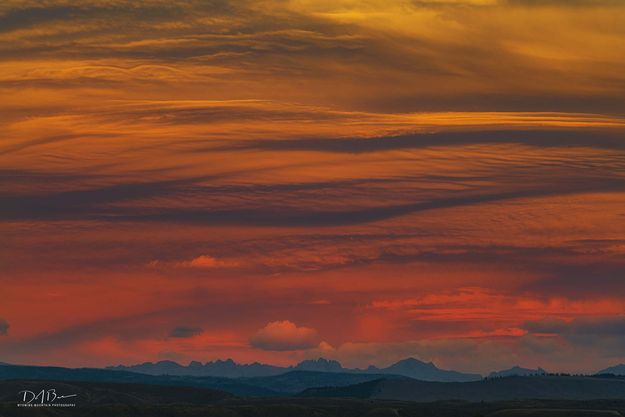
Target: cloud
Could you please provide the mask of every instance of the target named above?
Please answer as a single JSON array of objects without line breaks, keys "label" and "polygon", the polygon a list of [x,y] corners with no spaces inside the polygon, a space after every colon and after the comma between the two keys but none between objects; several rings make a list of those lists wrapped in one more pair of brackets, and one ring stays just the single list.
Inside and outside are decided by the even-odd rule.
[{"label": "cloud", "polygon": [[169,336],[175,338],[189,338],[201,334],[204,330],[200,327],[179,326],[174,328],[170,331]]},{"label": "cloud", "polygon": [[[78,60],[75,68],[94,67],[99,61],[116,59],[123,62],[108,68],[171,67],[181,76],[159,80],[175,88],[191,81],[194,89],[205,88],[213,94],[248,91],[248,97],[288,95],[291,102],[327,96],[331,100],[388,110],[390,102],[403,111],[428,108],[520,108],[595,108],[597,101],[619,106],[623,80],[616,65],[596,65],[596,62],[617,64],[619,32],[602,22],[614,20],[608,9],[603,16],[585,19],[583,13],[597,5],[623,5],[620,0],[404,0],[390,6],[384,2],[314,2],[286,1],[277,6],[273,0],[249,1],[197,1],[101,2],[87,1],[77,4],[58,0],[39,5],[10,1],[0,15],[0,26],[6,36],[0,54],[7,58],[36,59],[53,57]],[[40,86],[79,87],[91,75],[76,71],[73,80],[29,80],[29,86]],[[133,87],[153,76],[135,77],[127,73],[114,76],[116,80]],[[266,85],[291,84],[295,78],[306,81],[303,88],[275,89]],[[223,69],[236,76],[236,83],[205,70],[212,67]],[[560,7],[562,16],[554,17],[547,8],[529,6],[553,5]],[[534,26],[559,28],[548,35],[531,30]],[[112,88],[110,83],[92,83],[93,88]],[[53,65],[32,64],[28,67],[57,67],[58,61]],[[190,79],[202,73],[203,82]],[[568,65],[559,65],[561,56]],[[572,33],[577,42],[569,42]],[[72,20],[71,28],[63,23]]]},{"label": "cloud", "polygon": [[412,4],[416,7],[433,8],[441,7],[450,8],[456,8],[477,7],[488,8],[512,6],[529,7],[545,6],[556,7],[577,7],[581,6],[588,7],[622,6],[621,0],[412,0]]},{"label": "cloud", "polygon": [[33,26],[39,24],[48,23],[57,20],[64,20],[76,17],[76,12],[80,11],[77,7],[64,6],[54,6],[46,8],[42,7],[35,8],[11,9],[0,15],[0,24],[1,32],[7,32],[13,30],[21,29]]},{"label": "cloud", "polygon": [[625,145],[622,140],[622,135],[616,132],[600,131],[570,130],[566,129],[558,130],[509,130],[446,132],[411,134],[406,135],[366,138],[308,138],[277,140],[265,140],[245,141],[228,149],[248,149],[286,151],[308,151],[355,154],[449,146],[463,146],[479,144],[521,144],[531,146],[548,148],[571,147],[578,147],[621,150],[625,149]]},{"label": "cloud", "polygon": [[618,316],[596,317],[580,317],[569,321],[558,319],[547,318],[539,321],[532,321],[525,323],[524,328],[533,333],[556,334],[567,336],[581,335],[598,336],[616,336],[625,337],[625,315]]},{"label": "cloud", "polygon": [[176,266],[180,267],[191,268],[215,268],[235,266],[239,264],[233,261],[229,261],[218,259],[212,256],[208,255],[201,255],[188,261],[184,261],[176,263]]},{"label": "cloud", "polygon": [[242,266],[241,262],[229,259],[222,259],[206,254],[187,260],[175,261],[155,259],[148,262],[144,265],[150,268],[166,268],[170,267],[177,268],[202,269],[209,269],[228,268]]},{"label": "cloud", "polygon": [[250,339],[251,346],[264,350],[277,351],[288,351],[310,349],[320,346],[320,340],[316,329],[305,327],[299,327],[294,323],[285,319],[284,321],[276,321],[268,323],[265,327],[257,331]]},{"label": "cloud", "polygon": [[623,2],[620,0],[500,0],[501,5],[529,6],[527,7],[536,6],[548,6],[569,7],[573,6],[586,7],[622,6],[623,6]]},{"label": "cloud", "polygon": [[0,336],[9,334],[8,333],[8,330],[10,326],[8,322],[6,320],[2,319],[0,319]]},{"label": "cloud", "polygon": [[10,3],[0,11],[0,33],[26,29],[37,26],[43,26],[56,23],[60,25],[67,20],[86,22],[91,23],[92,29],[96,28],[104,22],[111,20],[107,23],[112,26],[119,25],[121,21],[140,17],[142,21],[154,24],[164,21],[168,21],[183,17],[184,9],[171,3],[146,1],[141,4],[129,4],[123,1],[110,2],[106,3],[85,1],[80,5],[76,5],[71,2],[66,3],[62,0],[56,0],[43,5],[31,6],[24,2],[19,6],[15,5],[12,7]]},{"label": "cloud", "polygon": [[161,312],[142,312],[138,314],[112,318],[104,318],[58,329],[39,333],[31,337],[15,341],[10,345],[0,346],[5,350],[0,350],[0,355],[11,352],[17,355],[22,354],[40,354],[46,352],[64,351],[70,347],[74,347],[102,339],[111,339],[123,344],[148,339],[162,339],[165,330],[155,322],[163,320],[167,313]]},{"label": "cloud", "polygon": [[[586,243],[577,248],[579,259],[586,255],[589,261],[585,263],[570,264],[560,263],[544,264],[542,268],[544,275],[539,279],[525,284],[520,289],[526,291],[545,294],[560,294],[572,297],[583,298],[600,295],[612,295],[622,293],[625,289],[625,282],[621,278],[625,269],[622,257],[617,251],[616,256],[610,256],[608,251],[612,249],[607,244],[603,249],[605,253],[601,253],[593,243]],[[593,262],[593,255],[596,257]]]},{"label": "cloud", "polygon": [[528,188],[510,191],[479,191],[460,195],[456,192],[436,198],[398,204],[363,207],[347,207],[341,210],[333,209],[317,209],[313,207],[239,207],[221,209],[170,207],[154,207],[148,213],[143,208],[106,206],[107,202],[121,201],[161,194],[165,195],[185,192],[184,188],[176,189],[176,182],[181,186],[194,180],[172,182],[167,181],[143,184],[128,184],[84,191],[69,192],[45,196],[6,196],[6,203],[0,210],[0,216],[10,220],[55,219],[76,220],[81,219],[124,222],[128,221],[143,222],[173,222],[195,224],[244,225],[294,227],[308,227],[354,225],[382,221],[420,212],[446,208],[461,207],[519,199],[573,195],[579,193],[623,190],[625,182],[621,179],[589,178],[584,182],[559,184],[555,181],[551,184],[545,182]]},{"label": "cloud", "polygon": [[623,352],[625,348],[625,315],[612,315],[614,316],[578,317],[572,320],[567,320],[551,317],[540,320],[526,322],[523,327],[536,339],[550,339],[561,346],[567,346],[567,349],[577,351],[577,356],[585,358],[591,361],[600,361],[605,365],[624,362]]},{"label": "cloud", "polygon": [[[488,203],[502,202],[518,199],[563,196],[593,192],[622,190],[625,185],[625,181],[618,179],[603,179],[595,181],[591,180],[586,184],[562,184],[558,187],[554,184],[542,184],[530,189],[523,189],[512,191],[486,192],[464,195],[452,194],[447,197],[437,198],[427,201],[419,201],[400,204],[365,207],[349,207],[342,210],[286,207],[264,208],[251,208],[214,210],[165,208],[148,214],[129,211],[119,211],[111,216],[96,216],[101,220],[162,222],[176,222],[196,224],[207,224],[293,227],[307,227],[355,225],[382,221],[420,212],[446,208],[463,207]],[[20,218],[20,213],[16,211],[11,214]]]}]

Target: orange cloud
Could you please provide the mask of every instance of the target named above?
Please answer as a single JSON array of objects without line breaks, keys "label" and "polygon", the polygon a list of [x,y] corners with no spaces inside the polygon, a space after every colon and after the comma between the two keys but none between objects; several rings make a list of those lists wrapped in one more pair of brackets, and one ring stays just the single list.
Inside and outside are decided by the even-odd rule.
[{"label": "orange cloud", "polygon": [[271,322],[261,329],[256,332],[250,339],[250,344],[254,347],[265,350],[282,351],[287,351],[308,349],[318,347],[320,343],[318,334],[315,329],[306,327],[299,327],[294,323],[288,320]]},{"label": "orange cloud", "polygon": [[175,264],[180,267],[199,268],[214,268],[234,266],[238,265],[237,262],[222,260],[216,258],[209,255],[201,255],[195,258],[194,258],[189,261],[182,261]]}]

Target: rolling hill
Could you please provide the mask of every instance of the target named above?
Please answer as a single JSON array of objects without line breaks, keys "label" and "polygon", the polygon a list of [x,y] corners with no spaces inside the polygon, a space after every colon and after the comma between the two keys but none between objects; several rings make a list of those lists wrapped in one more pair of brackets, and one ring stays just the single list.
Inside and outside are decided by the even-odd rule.
[{"label": "rolling hill", "polygon": [[[339,373],[304,371],[292,371],[279,375],[265,377],[243,378],[203,377],[162,375],[150,375],[132,372],[86,368],[76,369],[56,367],[16,366],[0,366],[0,380],[15,379],[70,381],[89,381],[96,382],[131,383],[171,386],[184,386],[216,389],[240,396],[255,397],[263,396],[270,397],[290,395],[298,393],[309,388],[329,386],[347,386],[377,379],[385,376],[378,374]],[[399,376],[393,376],[397,378],[407,378]]]},{"label": "rolling hill", "polygon": [[390,378],[376,380],[350,386],[330,388],[319,388],[306,390],[301,395],[309,397],[344,397],[409,401],[418,401],[422,402],[446,400],[479,401],[501,401],[527,399],[580,400],[607,399],[625,399],[625,379],[586,377],[564,377],[548,376],[518,377],[511,377],[485,380],[476,382],[456,383],[442,383]]},{"label": "rolling hill", "polygon": [[212,377],[191,377],[166,375],[156,376],[124,371],[118,371],[90,368],[81,368],[75,369],[71,368],[13,365],[2,365],[0,369],[0,380],[8,380],[12,379],[29,380],[77,381],[123,383],[171,386],[183,386],[216,389],[226,391],[232,394],[243,396],[273,396],[280,395],[280,393],[258,386],[246,384],[235,379]]},{"label": "rolling hill", "polygon": [[0,403],[10,403],[17,404],[20,400],[20,391],[27,390],[34,392],[54,388],[59,395],[76,395],[69,400],[80,406],[125,405],[161,405],[184,404],[212,404],[223,400],[235,398],[232,394],[216,390],[204,388],[180,386],[176,387],[144,384],[113,383],[99,382],[88,382],[80,381],[76,382],[56,381],[12,380],[8,381],[0,381]]},{"label": "rolling hill", "polygon": [[[428,403],[373,399],[283,397],[279,398],[244,398],[209,389],[120,383],[39,381],[0,381],[0,417],[21,417],[25,415],[36,417],[110,417],[295,417],[469,417],[621,417],[625,411],[625,400],[573,401],[532,400],[526,401],[486,402],[442,401]],[[76,394],[76,396],[62,402],[73,407],[33,407],[26,410],[16,405],[20,403],[18,392],[25,389],[36,391],[53,387],[60,394]]]}]

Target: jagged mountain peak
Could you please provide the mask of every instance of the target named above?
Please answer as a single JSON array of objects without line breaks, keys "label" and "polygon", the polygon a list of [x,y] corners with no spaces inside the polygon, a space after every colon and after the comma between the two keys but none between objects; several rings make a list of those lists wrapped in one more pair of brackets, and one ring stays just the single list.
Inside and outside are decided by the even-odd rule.
[{"label": "jagged mountain peak", "polygon": [[431,362],[425,362],[420,360],[413,357],[411,357],[404,359],[400,360],[392,365],[390,366],[407,366],[416,367],[414,366],[425,367],[434,368],[439,369]]},{"label": "jagged mountain peak", "polygon": [[305,360],[297,364],[293,369],[299,370],[320,371],[341,371],[345,369],[342,366],[339,361],[333,360],[329,360],[321,357],[317,359],[311,359]]},{"label": "jagged mountain peak", "polygon": [[110,367],[110,369],[130,371],[153,375],[210,376],[233,378],[271,376],[283,374],[289,371],[298,371],[321,372],[360,374],[366,373],[375,374],[398,375],[426,381],[469,381],[480,380],[482,376],[475,374],[469,374],[441,369],[431,362],[425,362],[413,357],[407,358],[399,361],[386,368],[379,368],[372,365],[365,369],[358,369],[344,368],[338,360],[320,357],[315,359],[307,359],[293,366],[287,367],[268,365],[256,362],[252,364],[239,364],[231,359],[220,359],[202,364],[197,361],[191,361],[187,367],[172,361],[163,361],[155,363],[147,362],[139,365]]}]

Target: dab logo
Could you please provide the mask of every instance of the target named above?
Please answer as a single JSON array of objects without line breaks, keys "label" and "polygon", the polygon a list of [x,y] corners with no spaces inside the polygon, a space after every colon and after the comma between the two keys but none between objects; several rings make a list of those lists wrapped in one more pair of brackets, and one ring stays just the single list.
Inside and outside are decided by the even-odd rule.
[{"label": "dab logo", "polygon": [[19,392],[19,398],[20,402],[18,404],[19,407],[74,407],[76,403],[65,401],[68,399],[77,397],[77,394],[59,395],[55,388],[43,389],[39,391],[24,390]]}]

